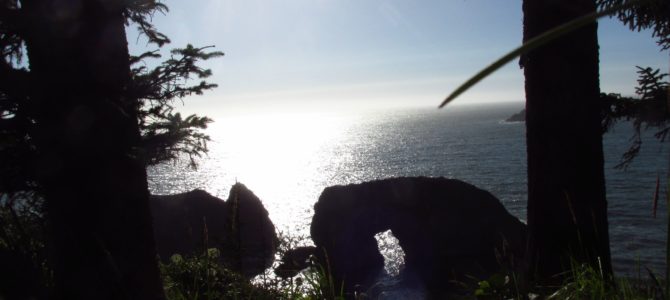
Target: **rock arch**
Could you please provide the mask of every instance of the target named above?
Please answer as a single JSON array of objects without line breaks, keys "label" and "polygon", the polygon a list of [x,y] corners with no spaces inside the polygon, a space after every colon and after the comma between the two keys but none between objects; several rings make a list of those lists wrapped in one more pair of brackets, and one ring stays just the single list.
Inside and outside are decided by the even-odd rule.
[{"label": "rock arch", "polygon": [[315,206],[315,213],[311,226],[311,236],[317,248],[316,253],[322,263],[327,263],[336,282],[345,284],[346,290],[352,290],[357,285],[369,286],[383,268],[384,260],[377,248],[374,234],[390,230],[398,240],[405,253],[405,268],[403,272],[417,278],[429,288],[443,286],[450,279],[463,279],[466,275],[484,278],[500,269],[500,253],[505,253],[518,260],[522,258],[526,243],[526,226],[509,213],[493,195],[470,184],[455,179],[418,177],[406,177],[380,180],[344,186],[326,187]]}]

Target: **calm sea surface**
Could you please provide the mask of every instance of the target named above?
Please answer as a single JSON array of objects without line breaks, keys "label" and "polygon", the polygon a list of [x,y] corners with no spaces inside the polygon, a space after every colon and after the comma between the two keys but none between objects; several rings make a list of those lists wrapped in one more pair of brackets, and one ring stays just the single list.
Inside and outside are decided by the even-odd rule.
[{"label": "calm sea surface", "polygon": [[[523,108],[521,103],[511,104],[466,105],[449,107],[443,110],[399,110],[370,113],[296,114],[271,114],[256,116],[237,116],[218,120],[207,131],[212,138],[209,154],[201,159],[198,170],[189,169],[184,162],[162,164],[149,169],[150,190],[155,194],[173,194],[199,188],[227,200],[229,187],[237,181],[245,184],[262,200],[278,230],[290,235],[307,236],[315,202],[324,187],[398,176],[441,176],[463,180],[489,191],[500,199],[509,211],[521,219],[526,219],[526,177],[525,127],[523,123],[507,123],[502,120]],[[619,273],[635,273],[638,265],[647,266],[658,272],[663,269],[667,226],[666,205],[660,200],[657,219],[650,217],[657,174],[665,175],[668,171],[668,151],[652,138],[652,133],[646,134],[642,153],[627,170],[613,169],[628,146],[632,131],[631,124],[618,125],[604,137],[611,245],[616,269]]]}]

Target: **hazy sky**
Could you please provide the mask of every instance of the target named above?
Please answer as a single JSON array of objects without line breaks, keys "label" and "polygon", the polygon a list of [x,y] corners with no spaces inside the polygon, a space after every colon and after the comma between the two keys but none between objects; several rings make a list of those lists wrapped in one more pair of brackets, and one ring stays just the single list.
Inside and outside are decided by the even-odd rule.
[{"label": "hazy sky", "polygon": [[[206,94],[186,99],[185,111],[215,116],[229,112],[294,109],[330,111],[343,108],[405,106],[437,106],[449,92],[477,71],[520,44],[522,37],[521,0],[280,0],[173,0],[164,2],[171,8],[168,14],[154,16],[154,24],[173,41],[167,48],[180,47],[190,43],[196,46],[214,45],[227,55],[204,65],[215,72],[210,81],[219,83],[219,88]],[[599,24],[599,39],[601,50],[601,90],[632,95],[636,78],[635,65],[650,66],[669,70],[668,51],[660,52],[649,32],[631,32],[616,20],[602,19]],[[523,99],[523,75],[516,62],[510,64],[462,96],[455,103],[472,103],[486,101],[519,101]],[[144,40],[135,41],[136,34],[129,30],[130,51],[136,53],[148,49]]]}]

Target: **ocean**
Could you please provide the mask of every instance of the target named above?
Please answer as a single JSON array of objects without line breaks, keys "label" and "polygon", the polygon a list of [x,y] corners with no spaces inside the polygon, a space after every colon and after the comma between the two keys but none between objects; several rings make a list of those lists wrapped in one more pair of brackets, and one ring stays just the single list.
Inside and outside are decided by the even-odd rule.
[{"label": "ocean", "polygon": [[[325,187],[391,177],[410,176],[448,177],[466,181],[490,192],[500,199],[510,213],[524,220],[526,215],[527,184],[526,171],[525,125],[519,122],[504,122],[506,118],[522,109],[522,103],[456,105],[441,109],[392,109],[374,112],[283,113],[226,117],[216,121],[206,131],[212,138],[208,154],[200,159],[197,170],[189,169],[186,160],[165,163],[148,168],[150,190],[154,194],[174,194],[198,188],[226,200],[229,188],[236,182],[242,182],[262,200],[278,230],[284,235],[300,238],[308,237],[314,204]],[[659,274],[665,267],[665,250],[668,218],[665,201],[659,201],[658,216],[652,219],[652,205],[657,175],[663,176],[669,172],[669,152],[653,138],[653,132],[645,132],[641,154],[625,171],[614,167],[630,144],[632,125],[624,122],[617,125],[603,137],[611,245],[615,272],[630,276],[647,266]],[[401,257],[397,243],[385,242],[381,253],[396,260],[386,264],[398,266]],[[661,184],[661,195],[665,195],[665,184]]]}]

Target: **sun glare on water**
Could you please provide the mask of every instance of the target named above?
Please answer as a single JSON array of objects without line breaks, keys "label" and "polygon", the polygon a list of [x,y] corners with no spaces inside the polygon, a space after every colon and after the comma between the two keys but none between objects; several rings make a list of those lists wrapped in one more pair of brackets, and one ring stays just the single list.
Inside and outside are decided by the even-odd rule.
[{"label": "sun glare on water", "polygon": [[307,228],[285,228],[291,225],[296,225],[296,219],[308,224],[313,203],[315,203],[321,190],[331,182],[334,176],[333,169],[343,157],[333,153],[333,146],[342,139],[351,123],[348,117],[341,115],[309,114],[274,114],[234,117],[218,120],[207,130],[212,139],[208,156],[202,162],[202,172],[206,172],[209,182],[203,188],[220,197],[226,199],[229,186],[236,182],[241,182],[251,189],[263,202],[270,213],[270,217],[280,230],[297,231]]}]

